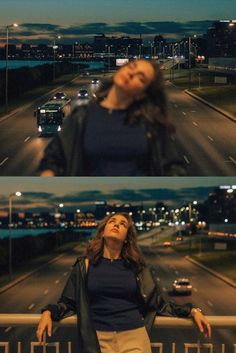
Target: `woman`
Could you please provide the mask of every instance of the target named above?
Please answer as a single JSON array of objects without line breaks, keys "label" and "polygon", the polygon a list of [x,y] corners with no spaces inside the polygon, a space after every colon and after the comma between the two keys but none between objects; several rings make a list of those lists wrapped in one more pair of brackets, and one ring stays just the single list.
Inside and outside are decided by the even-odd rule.
[{"label": "woman", "polygon": [[158,65],[149,61],[141,59],[129,63],[120,68],[109,82],[98,92],[96,101],[92,102],[87,106],[82,106],[75,108],[72,114],[65,122],[62,129],[47,147],[39,169],[42,176],[66,175],[71,176],[81,175],[98,176],[133,176],[156,175],[186,175],[182,162],[177,155],[172,136],[175,129],[167,117],[167,108],[163,77]]},{"label": "woman", "polygon": [[198,309],[193,308],[192,304],[179,305],[165,302],[160,293],[160,289],[154,281],[136,244],[136,232],[130,216],[124,213],[116,213],[105,218],[98,228],[96,236],[88,245],[84,257],[78,259],[74,267],[57,305],[49,305],[43,309],[42,316],[38,326],[37,335],[38,340],[42,343],[42,336],[45,329],[50,337],[52,330],[52,320],[59,320],[76,312],[78,319],[79,353],[151,353],[149,337],[156,314],[163,315],[185,317],[192,316],[200,329],[207,337],[211,337],[211,330],[207,321]]}]

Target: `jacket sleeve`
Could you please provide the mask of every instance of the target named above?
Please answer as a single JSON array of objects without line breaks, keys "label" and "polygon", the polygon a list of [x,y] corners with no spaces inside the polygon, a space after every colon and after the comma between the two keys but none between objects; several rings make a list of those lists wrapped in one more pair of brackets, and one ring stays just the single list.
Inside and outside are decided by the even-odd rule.
[{"label": "jacket sleeve", "polygon": [[164,175],[169,176],[183,176],[187,175],[186,166],[186,164],[180,156],[178,152],[173,133],[168,132],[167,129],[163,128],[161,132],[161,149],[162,159],[163,169]]},{"label": "jacket sleeve", "polygon": [[48,310],[51,312],[51,316],[53,321],[59,321],[64,318],[75,314],[76,312],[76,269],[74,266],[73,269],[60,297],[57,303],[58,304],[50,304],[44,307],[41,311],[42,312]]},{"label": "jacket sleeve", "polygon": [[191,310],[193,307],[192,303],[178,304],[174,303],[173,301],[169,301],[162,292],[160,287],[157,282],[153,274],[150,270],[146,268],[144,272],[144,283],[142,291],[148,293],[147,297],[146,308],[147,311],[155,311],[157,315],[163,316],[180,317],[189,317]]},{"label": "jacket sleeve", "polygon": [[191,303],[177,304],[175,302],[167,300],[165,297],[156,281],[155,282],[155,287],[156,295],[157,299],[156,300],[157,305],[156,308],[156,314],[160,316],[181,317],[189,317],[191,312],[192,307],[193,309],[193,304]]},{"label": "jacket sleeve", "polygon": [[66,162],[60,138],[59,138],[58,134],[57,134],[48,145],[44,151],[44,155],[40,163],[38,170],[39,174],[40,174],[45,170],[52,170],[56,176],[66,175],[65,174],[66,166]]}]

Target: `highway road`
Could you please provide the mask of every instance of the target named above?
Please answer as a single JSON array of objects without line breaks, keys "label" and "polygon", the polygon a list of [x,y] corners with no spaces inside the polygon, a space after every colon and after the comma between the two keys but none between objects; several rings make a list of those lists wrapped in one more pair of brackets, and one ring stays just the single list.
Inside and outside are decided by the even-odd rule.
[{"label": "highway road", "polygon": [[[170,248],[165,248],[159,247],[153,248],[151,235],[149,245],[147,242],[147,236],[140,240],[140,246],[142,246],[148,265],[149,265],[167,300],[173,300],[178,303],[191,302],[202,309],[206,315],[236,315],[235,296],[236,290],[217,278],[197,267],[176,253]],[[48,303],[54,303],[60,294],[65,282],[69,275],[71,267],[80,250],[79,246],[74,253],[66,255],[55,262],[45,267],[32,276],[8,290],[0,295],[0,313],[39,313],[42,307]],[[231,330],[213,330],[213,336],[211,341],[204,338],[198,333],[197,329],[187,329],[181,330],[177,328],[175,329],[155,329],[152,338],[153,342],[164,342],[164,349],[163,353],[171,353],[171,344],[176,342],[176,352],[184,352],[183,343],[197,342],[198,338],[203,343],[212,343],[214,346],[214,353],[221,353],[221,344],[226,344],[226,352],[233,353],[233,346],[236,342],[236,332]],[[22,352],[27,353],[29,352],[30,341],[35,341],[35,329],[31,328],[22,328],[6,327],[0,329],[0,341],[11,341],[11,348],[10,353],[17,351],[16,346],[18,341],[22,342]],[[76,353],[76,330],[72,328],[58,328],[54,325],[54,332],[53,337],[48,340],[52,342],[60,341],[62,346],[62,352],[67,352],[66,347],[66,341],[72,341],[72,352]],[[193,291],[191,296],[174,296],[171,290],[171,285],[174,279],[180,277],[188,277],[193,285]],[[48,352],[55,352],[48,348]],[[201,352],[208,351],[203,349]]]},{"label": "highway road", "polygon": [[[187,169],[188,176],[231,176],[236,175],[236,145],[235,141],[236,131],[236,123],[230,120],[198,101],[187,95],[187,94],[168,83],[167,86],[167,91],[169,99],[169,114],[177,129],[177,133],[175,138],[176,148]],[[0,176],[32,176],[37,175],[37,168],[43,154],[44,149],[50,141],[50,137],[38,137],[36,119],[33,114],[35,108],[46,101],[51,95],[30,104],[26,107],[22,107],[14,115],[0,121]],[[79,78],[72,83],[69,83],[66,87],[58,89],[64,91],[73,100],[81,87],[90,85],[90,78]]]}]

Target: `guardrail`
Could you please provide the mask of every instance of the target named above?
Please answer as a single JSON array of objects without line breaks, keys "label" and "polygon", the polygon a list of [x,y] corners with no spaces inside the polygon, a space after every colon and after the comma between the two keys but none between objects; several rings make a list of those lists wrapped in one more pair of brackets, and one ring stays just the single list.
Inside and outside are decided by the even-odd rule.
[{"label": "guardrail", "polygon": [[[40,314],[0,314],[0,327],[34,327],[36,328],[41,316]],[[193,329],[196,326],[192,319],[177,318],[169,317],[156,317],[154,327],[163,328]],[[206,316],[213,330],[216,329],[232,329],[236,330],[236,316]],[[202,349],[210,353],[214,353],[214,345],[211,343],[202,343],[199,341],[195,343],[184,343],[184,353],[189,353],[193,348],[196,353],[201,353]],[[77,321],[76,316],[71,316],[71,317],[64,319],[57,323],[53,323],[55,327],[71,327],[76,326]],[[60,353],[60,343],[58,342],[46,343],[46,334],[44,334],[42,348],[43,353],[46,353],[47,347],[55,347],[55,353]],[[10,348],[10,342],[2,342],[0,337],[0,351],[1,352],[1,348],[4,348],[3,353],[11,353]],[[159,342],[152,342],[152,348],[158,349],[158,353],[164,353],[163,344]],[[35,353],[35,347],[39,346],[38,342],[30,342],[30,353]],[[236,333],[235,335],[235,342],[232,342],[232,353],[236,353]],[[71,342],[68,342],[67,349],[67,353],[72,353],[72,349]],[[175,343],[172,343],[171,350],[172,353],[176,353],[176,347]],[[21,353],[21,342],[18,342],[17,349],[17,353]],[[225,344],[221,344],[221,353],[225,353]]]}]

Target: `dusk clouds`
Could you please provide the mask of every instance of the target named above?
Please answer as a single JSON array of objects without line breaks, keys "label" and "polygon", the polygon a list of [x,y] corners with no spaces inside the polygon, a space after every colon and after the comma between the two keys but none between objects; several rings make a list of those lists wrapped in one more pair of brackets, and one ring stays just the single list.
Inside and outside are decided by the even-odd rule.
[{"label": "dusk clouds", "polygon": [[[60,34],[62,38],[61,41],[64,43],[71,43],[74,41],[80,41],[84,42],[93,40],[94,35],[101,33],[108,35],[127,35],[132,37],[142,35],[144,40],[159,34],[163,35],[166,38],[171,40],[179,39],[185,36],[196,34],[202,34],[206,33],[208,28],[210,27],[214,20],[207,20],[203,21],[175,22],[174,21],[140,22],[134,21],[111,24],[100,22],[89,23],[80,25],[63,26],[47,23],[23,23],[15,30],[11,32],[11,40],[20,43],[30,43],[35,44],[42,43],[49,43],[54,39],[55,35]],[[0,35],[3,39],[6,31],[0,30]]]}]

